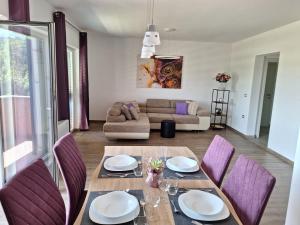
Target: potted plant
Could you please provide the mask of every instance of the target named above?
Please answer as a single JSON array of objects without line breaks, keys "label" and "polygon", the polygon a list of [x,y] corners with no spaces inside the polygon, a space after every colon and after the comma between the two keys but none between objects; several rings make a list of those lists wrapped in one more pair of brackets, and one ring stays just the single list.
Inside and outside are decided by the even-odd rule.
[{"label": "potted plant", "polygon": [[157,160],[151,160],[148,165],[147,172],[148,175],[146,179],[146,183],[150,186],[154,188],[158,188],[158,182],[162,175],[164,167],[164,164],[162,160],[158,159],[159,160],[155,159]]},{"label": "potted plant", "polygon": [[224,89],[222,90],[226,89],[226,84],[231,78],[231,76],[229,74],[225,73],[218,73],[215,78],[217,82],[218,81],[220,84],[220,89]]}]

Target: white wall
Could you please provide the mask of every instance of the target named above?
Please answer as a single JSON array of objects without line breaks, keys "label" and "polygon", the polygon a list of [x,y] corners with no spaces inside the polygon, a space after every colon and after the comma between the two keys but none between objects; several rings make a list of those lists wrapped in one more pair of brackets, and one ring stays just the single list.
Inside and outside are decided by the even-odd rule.
[{"label": "white wall", "polygon": [[[263,33],[242,41],[237,42],[232,44],[231,70],[233,77],[232,89],[233,99],[231,114],[232,118],[229,124],[234,128],[247,135],[254,135],[254,133],[247,128],[251,127],[249,112],[251,111],[250,104],[251,89],[254,77],[254,72],[255,56],[275,52],[280,52],[280,56],[276,86],[273,109],[268,147],[293,161],[296,147],[298,128],[300,124],[299,116],[300,112],[300,98],[299,94],[300,74],[300,21]],[[245,118],[241,117],[245,114]]]},{"label": "white wall", "polygon": [[209,109],[212,89],[218,85],[213,78],[217,72],[222,72],[229,71],[231,46],[230,44],[211,43],[181,41],[163,42],[160,48],[157,48],[157,53],[166,54],[184,55],[182,83],[182,89],[149,89],[136,87],[137,63],[137,58],[140,53],[142,45],[142,40],[135,38],[113,38],[94,33],[89,32],[88,38],[89,40],[89,71],[90,93],[90,115],[92,120],[104,120],[108,108],[114,101],[133,100],[144,102],[148,98],[190,99],[198,101],[205,108]]},{"label": "white wall", "polygon": [[300,182],[300,130],[299,128],[299,133],[297,149],[295,157],[294,167],[291,185],[288,208],[287,210],[286,225],[290,225],[299,224],[300,201],[300,194],[299,190]]},{"label": "white wall", "polygon": [[108,36],[102,35],[98,33],[88,32],[88,58],[89,80],[89,91],[90,113],[90,120],[105,120],[106,112],[108,108],[112,103],[115,99],[114,95],[115,91],[114,88],[115,84],[114,77],[114,67],[115,63],[114,56],[114,42],[113,38]]}]

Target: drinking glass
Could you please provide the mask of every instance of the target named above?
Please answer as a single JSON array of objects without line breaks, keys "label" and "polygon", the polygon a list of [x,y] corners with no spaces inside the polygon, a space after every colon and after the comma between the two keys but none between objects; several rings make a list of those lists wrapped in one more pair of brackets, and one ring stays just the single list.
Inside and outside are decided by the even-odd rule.
[{"label": "drinking glass", "polygon": [[169,177],[167,178],[168,182],[167,180],[168,184],[168,194],[171,195],[176,195],[178,191],[178,178],[176,177]]},{"label": "drinking glass", "polygon": [[163,159],[165,163],[166,163],[166,162],[168,158],[168,147],[164,146],[161,147],[161,151],[163,154]]},{"label": "drinking glass", "polygon": [[150,222],[154,222],[158,220],[159,218],[159,209],[160,199],[160,195],[156,195],[152,194],[148,195],[146,193],[145,198],[146,203],[145,207],[146,215],[148,221]]},{"label": "drinking glass", "polygon": [[135,176],[138,177],[142,177],[143,175],[143,168],[142,164],[138,164],[138,165],[133,171]]},{"label": "drinking glass", "polygon": [[169,188],[169,184],[167,180],[168,179],[166,179],[163,177],[161,177],[158,182],[159,188],[162,192],[161,197],[161,201],[168,201],[168,195],[165,193],[167,193]]}]

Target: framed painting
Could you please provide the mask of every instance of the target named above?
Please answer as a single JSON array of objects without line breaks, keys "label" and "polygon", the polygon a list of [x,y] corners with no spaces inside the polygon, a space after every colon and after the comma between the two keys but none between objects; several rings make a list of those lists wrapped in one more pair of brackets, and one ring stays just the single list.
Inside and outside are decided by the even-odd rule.
[{"label": "framed painting", "polygon": [[144,59],[138,58],[137,79],[137,88],[159,88],[176,89],[180,89],[182,84],[182,74],[183,60],[183,56],[178,57],[169,57],[171,58],[163,57],[156,57],[148,59]]}]

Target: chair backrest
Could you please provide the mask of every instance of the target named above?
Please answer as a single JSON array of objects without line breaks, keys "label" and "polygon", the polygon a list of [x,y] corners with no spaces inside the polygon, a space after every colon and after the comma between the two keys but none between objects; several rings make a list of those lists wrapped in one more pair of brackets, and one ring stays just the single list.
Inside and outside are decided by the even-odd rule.
[{"label": "chair backrest", "polygon": [[67,207],[67,218],[68,224],[73,224],[80,211],[81,204],[84,193],[85,184],[86,180],[86,168],[81,156],[80,152],[72,135],[68,133],[57,141],[53,149],[54,155],[55,157],[65,183],[69,199],[69,204]]},{"label": "chair backrest", "polygon": [[59,191],[54,181],[53,181],[50,173],[42,160],[40,159],[15,175],[4,187],[0,192],[0,199],[9,224],[12,225],[22,225],[26,224],[35,225],[66,225],[66,212],[64,203]]},{"label": "chair backrest", "polygon": [[275,184],[276,180],[268,171],[253,160],[251,160],[246,157],[241,155],[236,162],[230,173],[228,178],[226,181],[222,190],[228,198],[232,204],[238,215],[241,221],[245,225],[258,225],[260,221],[266,206]]},{"label": "chair backrest", "polygon": [[220,187],[226,172],[231,160],[235,150],[233,146],[226,140],[222,137],[218,135],[217,134],[214,138],[205,154],[201,163],[201,167],[215,184],[219,187]]}]

